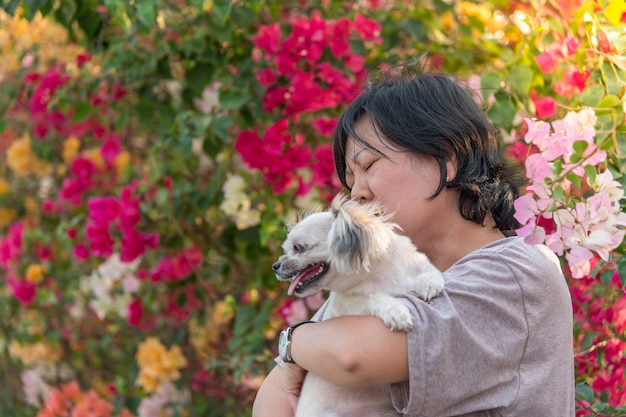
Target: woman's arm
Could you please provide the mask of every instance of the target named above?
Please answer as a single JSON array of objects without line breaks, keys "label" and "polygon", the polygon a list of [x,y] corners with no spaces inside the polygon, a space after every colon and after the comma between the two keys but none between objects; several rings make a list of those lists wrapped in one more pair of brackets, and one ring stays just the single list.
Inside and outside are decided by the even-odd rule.
[{"label": "woman's arm", "polygon": [[337,385],[353,387],[362,387],[406,381],[409,377],[407,339],[406,333],[402,331],[391,331],[379,318],[366,316],[346,316],[326,320],[319,323],[301,325],[292,334],[291,355],[299,366]]},{"label": "woman's arm", "polygon": [[295,413],[295,406],[289,401],[288,397],[283,389],[283,372],[281,366],[275,366],[266,377],[257,393],[253,406],[252,413],[252,417],[293,417]]}]

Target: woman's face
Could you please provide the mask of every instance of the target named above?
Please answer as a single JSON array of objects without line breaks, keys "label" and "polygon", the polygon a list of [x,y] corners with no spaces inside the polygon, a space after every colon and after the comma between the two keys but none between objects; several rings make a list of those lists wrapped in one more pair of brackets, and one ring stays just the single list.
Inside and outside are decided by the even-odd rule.
[{"label": "woman's face", "polygon": [[[382,156],[348,137],[346,157],[346,181],[351,190],[352,198],[359,201],[378,201],[389,211],[395,213],[394,220],[402,229],[402,233],[408,236],[420,250],[427,251],[441,233],[442,229],[455,213],[458,213],[458,196],[446,188],[434,199],[429,199],[438,188],[440,177],[438,164],[433,157],[417,155],[411,152],[401,150],[376,133],[369,119],[365,117],[355,124],[355,131],[362,139],[386,156]],[[448,164],[448,173],[452,177],[454,167]]]}]

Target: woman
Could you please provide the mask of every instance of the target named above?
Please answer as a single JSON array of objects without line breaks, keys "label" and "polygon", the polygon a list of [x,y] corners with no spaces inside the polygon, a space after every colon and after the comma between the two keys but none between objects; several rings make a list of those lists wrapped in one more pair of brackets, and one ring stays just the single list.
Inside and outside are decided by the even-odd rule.
[{"label": "woman", "polygon": [[[369,317],[343,317],[298,326],[291,333],[289,354],[295,363],[279,363],[267,377],[259,391],[253,409],[253,417],[293,416],[301,382],[306,372],[312,372],[336,384],[357,387],[379,384],[391,384],[390,396],[398,413],[408,416],[574,416],[574,379],[571,300],[557,257],[543,246],[527,245],[511,231],[519,225],[513,217],[513,202],[519,191],[505,173],[496,132],[472,98],[448,76],[431,74],[387,76],[368,86],[341,116],[334,138],[334,153],[338,175],[354,200],[378,201],[395,214],[394,221],[445,275],[446,287],[443,295],[427,304],[410,293],[401,297],[411,310],[415,325],[411,332],[390,332],[380,319]],[[319,321],[325,307],[313,319]]]}]

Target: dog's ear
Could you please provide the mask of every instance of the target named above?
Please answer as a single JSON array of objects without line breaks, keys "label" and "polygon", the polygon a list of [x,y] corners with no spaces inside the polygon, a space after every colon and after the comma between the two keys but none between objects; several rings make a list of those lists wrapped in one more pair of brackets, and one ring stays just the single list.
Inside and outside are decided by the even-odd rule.
[{"label": "dog's ear", "polygon": [[285,229],[287,234],[289,234],[294,227],[295,227],[297,223],[295,222],[287,222],[285,225]]},{"label": "dog's ear", "polygon": [[391,243],[393,236],[392,225],[386,221],[387,217],[382,214],[380,206],[371,203],[365,204],[360,204],[342,195],[338,195],[332,202],[331,209],[334,218],[329,234],[329,246],[331,254],[331,262],[340,273],[354,273],[364,269],[369,270],[370,265],[384,253]]}]

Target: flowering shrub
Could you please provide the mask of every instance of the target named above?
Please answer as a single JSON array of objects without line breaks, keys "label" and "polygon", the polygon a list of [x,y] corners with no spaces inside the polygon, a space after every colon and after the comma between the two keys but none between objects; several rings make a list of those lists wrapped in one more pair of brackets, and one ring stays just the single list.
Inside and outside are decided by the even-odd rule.
[{"label": "flowering shrub", "polygon": [[591,0],[535,2],[428,2],[418,5],[409,1],[227,1],[148,0],[140,2],[81,2],[71,14],[65,2],[10,2],[0,13],[0,99],[0,229],[1,379],[22,382],[2,385],[0,414],[23,416],[247,416],[256,390],[274,360],[276,331],[285,325],[309,317],[324,300],[320,295],[302,300],[289,300],[270,270],[280,251],[285,222],[296,220],[297,211],[325,204],[339,189],[329,139],[342,108],[357,94],[367,70],[404,62],[428,50],[432,69],[454,73],[479,101],[506,141],[508,156],[526,172],[529,182],[516,205],[521,235],[531,243],[545,243],[559,255],[572,290],[578,415],[619,415],[625,412],[626,277],[624,196],[626,139],[624,89],[626,8],[618,1],[599,3]]}]

